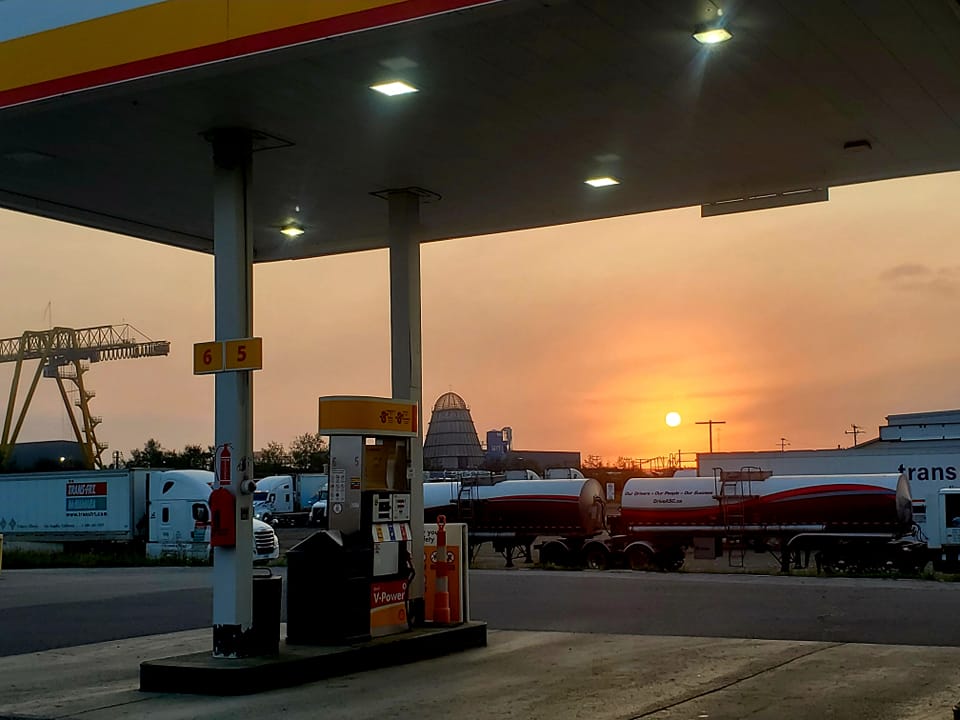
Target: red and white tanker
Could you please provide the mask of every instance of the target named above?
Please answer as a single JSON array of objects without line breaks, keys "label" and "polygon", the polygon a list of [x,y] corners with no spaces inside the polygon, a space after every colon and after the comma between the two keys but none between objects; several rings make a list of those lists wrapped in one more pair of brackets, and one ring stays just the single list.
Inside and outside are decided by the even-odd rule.
[{"label": "red and white tanker", "polygon": [[[882,564],[891,552],[891,542],[903,536],[912,525],[910,488],[906,475],[890,474],[815,476],[781,476],[749,472],[723,473],[715,477],[632,478],[623,485],[620,513],[607,514],[601,485],[593,479],[553,480],[531,479],[478,484],[470,481],[424,483],[425,522],[436,522],[437,515],[468,524],[472,546],[488,541],[511,562],[515,551],[523,551],[529,562],[532,544],[540,537],[540,563],[584,565],[597,569],[619,564],[639,568],[679,569],[689,548],[718,556],[724,545],[777,551],[783,568],[788,571],[791,552],[818,552],[825,558],[871,558]],[[895,550],[919,548],[916,542],[897,545]]]},{"label": "red and white tanker", "polygon": [[509,567],[516,551],[520,549],[529,561],[531,546],[538,537],[561,536],[581,542],[604,532],[606,518],[602,487],[596,480],[584,478],[572,479],[538,479],[508,480],[486,484],[470,482],[424,482],[425,523],[435,523],[438,515],[445,515],[448,522],[464,522],[468,524],[471,546],[475,547],[484,542],[491,542],[496,550],[504,553]]},{"label": "red and white tanker", "polygon": [[773,476],[766,473],[725,473],[715,477],[633,478],[624,483],[620,513],[607,518],[611,535],[601,543],[588,543],[583,550],[587,565],[601,568],[620,556],[631,567],[656,567],[678,570],[688,547],[720,549],[722,540],[760,548],[777,547],[783,567],[789,570],[789,551],[835,551],[840,548],[862,554],[864,547],[884,545],[910,528],[912,521],[910,488],[906,475],[890,474],[815,476]]},{"label": "red and white tanker", "polygon": [[815,532],[853,530],[876,532],[891,532],[911,522],[911,504],[910,489],[906,477],[896,474],[872,474],[833,476],[770,476],[764,479],[722,481],[712,477],[636,478],[628,480],[622,491],[620,522],[627,531],[634,533],[657,532],[664,528],[725,530],[733,524],[750,531],[804,531]]}]

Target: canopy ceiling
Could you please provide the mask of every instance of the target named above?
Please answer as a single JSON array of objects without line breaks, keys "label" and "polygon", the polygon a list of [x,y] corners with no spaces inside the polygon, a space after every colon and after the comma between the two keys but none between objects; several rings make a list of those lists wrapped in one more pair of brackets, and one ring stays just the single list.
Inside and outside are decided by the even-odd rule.
[{"label": "canopy ceiling", "polygon": [[[709,2],[685,0],[505,0],[495,3],[0,110],[0,206],[203,251],[212,251],[211,157],[203,132],[217,126],[246,126],[265,134],[254,161],[253,212],[257,261],[322,255],[386,246],[386,204],[375,192],[413,186],[428,191],[422,213],[424,241],[581,221],[791,191],[960,169],[960,13],[956,0],[746,0],[723,7],[732,39],[713,48],[699,45],[690,34],[716,8]],[[376,81],[403,79],[420,89],[415,94],[387,98],[368,89]],[[293,241],[279,233],[279,227],[294,218],[307,230]],[[614,175],[622,184],[597,190],[583,181],[599,175]]]}]

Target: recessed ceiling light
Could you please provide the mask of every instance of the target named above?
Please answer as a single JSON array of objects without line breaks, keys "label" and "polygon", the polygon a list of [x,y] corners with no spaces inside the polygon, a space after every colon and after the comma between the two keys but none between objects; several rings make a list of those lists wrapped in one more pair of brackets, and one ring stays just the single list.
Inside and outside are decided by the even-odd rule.
[{"label": "recessed ceiling light", "polygon": [[700,26],[693,34],[694,39],[702,44],[711,45],[722,43],[730,39],[732,35],[726,28],[713,26]]},{"label": "recessed ceiling light", "polygon": [[296,238],[305,233],[304,228],[299,224],[294,222],[290,222],[281,227],[280,232],[289,238]]},{"label": "recessed ceiling light", "polygon": [[419,92],[417,88],[403,81],[392,81],[394,82],[383,83],[370,86],[371,89],[387,96],[393,96]]},{"label": "recessed ceiling light", "polygon": [[585,183],[595,188],[607,187],[620,184],[620,181],[615,178],[607,176],[602,177],[592,178],[585,181]]}]

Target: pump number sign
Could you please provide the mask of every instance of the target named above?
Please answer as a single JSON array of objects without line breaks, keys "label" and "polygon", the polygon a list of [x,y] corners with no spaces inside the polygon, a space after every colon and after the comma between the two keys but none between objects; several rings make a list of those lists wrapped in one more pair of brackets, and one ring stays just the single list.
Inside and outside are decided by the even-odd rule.
[{"label": "pump number sign", "polygon": [[249,338],[247,339],[227,341],[225,345],[225,366],[227,370],[247,370],[262,369],[262,338]]},{"label": "pump number sign", "polygon": [[223,344],[216,342],[206,342],[194,344],[194,374],[203,374],[221,371],[224,365],[223,358]]},{"label": "pump number sign", "polygon": [[262,369],[262,338],[255,337],[232,340],[200,343],[194,344],[194,374],[203,374],[244,370],[255,370]]}]

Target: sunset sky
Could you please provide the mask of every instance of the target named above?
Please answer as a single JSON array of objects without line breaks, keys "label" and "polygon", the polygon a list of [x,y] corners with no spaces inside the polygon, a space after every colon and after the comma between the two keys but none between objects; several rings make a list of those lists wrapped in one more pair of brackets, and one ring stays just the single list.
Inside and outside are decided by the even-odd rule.
[{"label": "sunset sky", "polygon": [[[707,450],[708,430],[694,421],[724,420],[713,432],[716,450],[774,449],[785,436],[791,449],[847,446],[851,422],[873,435],[889,413],[960,408],[958,313],[960,306],[960,173],[832,189],[829,203],[703,219],[696,208],[425,245],[422,252],[423,292],[424,400],[427,412],[439,395],[451,389],[466,398],[479,432],[511,425],[517,448],[640,458]],[[50,326],[44,309],[51,302],[54,324],[78,327],[129,322],[154,339],[171,340],[170,357],[95,364],[85,380],[97,394],[90,407],[104,418],[98,436],[125,455],[152,436],[168,447],[213,443],[213,379],[192,376],[192,344],[213,338],[213,257],[3,211],[0,220],[6,251],[0,270],[3,303],[0,338]],[[255,267],[255,333],[264,337],[264,370],[255,375],[255,448],[316,429],[316,396],[331,394],[390,394],[387,253],[381,251]],[[54,381],[42,380],[21,440],[68,438],[71,434]],[[5,410],[13,365],[0,366],[0,404]],[[682,425],[669,429],[663,420],[669,410],[682,414]]]}]

